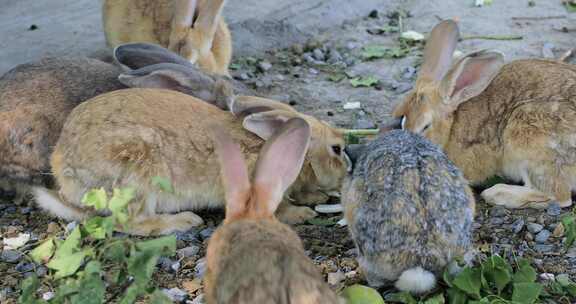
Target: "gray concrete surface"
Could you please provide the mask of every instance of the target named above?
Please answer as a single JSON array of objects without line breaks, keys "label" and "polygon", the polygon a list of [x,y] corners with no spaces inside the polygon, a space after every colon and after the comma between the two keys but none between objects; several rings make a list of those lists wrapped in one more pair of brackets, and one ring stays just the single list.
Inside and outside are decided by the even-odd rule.
[{"label": "gray concrete surface", "polygon": [[[49,55],[64,55],[68,54],[89,55],[102,50],[105,46],[101,23],[101,0],[0,0],[0,75],[15,65]],[[303,41],[313,33],[339,25],[344,21],[354,19],[367,14],[376,7],[383,8],[392,1],[380,0],[237,0],[228,2],[224,13],[233,32],[235,55],[254,55],[270,48],[290,46],[293,42]],[[30,25],[36,25],[38,29],[30,31]]]}]

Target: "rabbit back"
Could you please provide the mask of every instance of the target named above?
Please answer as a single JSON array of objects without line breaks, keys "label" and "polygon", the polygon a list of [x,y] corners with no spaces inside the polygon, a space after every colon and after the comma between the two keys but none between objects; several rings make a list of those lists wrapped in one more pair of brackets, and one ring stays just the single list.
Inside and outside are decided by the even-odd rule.
[{"label": "rabbit back", "polygon": [[365,151],[357,160],[352,175],[347,178],[344,185],[343,200],[346,206],[346,215],[353,238],[364,261],[370,264],[374,271],[387,280],[393,281],[405,270],[419,266],[437,274],[453,257],[466,254],[471,244],[471,228],[473,220],[474,200],[466,181],[460,172],[438,148],[420,136],[404,131],[391,131],[373,141],[366,146]]},{"label": "rabbit back", "polygon": [[305,254],[300,239],[289,227],[274,220],[260,220],[258,221],[238,221],[225,226],[215,233],[213,240],[219,244],[218,248],[219,254],[211,266],[218,268],[208,273],[219,275],[212,277],[207,274],[207,286],[215,286],[207,292],[207,303],[339,303],[337,298],[324,281],[317,268]]},{"label": "rabbit back", "polygon": [[117,78],[120,72],[115,66],[94,59],[84,58],[54,58],[44,58],[37,62],[19,65],[0,78],[0,144],[0,177],[22,182],[34,184],[44,184],[50,181],[49,168],[49,158],[67,116],[74,107],[91,98],[106,92],[124,88]]},{"label": "rabbit back", "polygon": [[154,89],[126,89],[103,94],[76,108],[72,113],[64,128],[52,158],[52,167],[61,188],[61,193],[67,201],[78,204],[86,190],[97,187],[111,188],[122,186],[135,186],[142,195],[148,196],[159,191],[151,183],[152,178],[159,176],[170,180],[177,195],[162,198],[163,203],[149,205],[150,212],[174,212],[193,209],[212,204],[219,204],[223,193],[219,180],[219,166],[215,157],[210,130],[214,123],[226,128],[242,147],[243,151],[249,156],[248,162],[253,163],[262,143],[260,139],[243,129],[241,122],[231,114],[193,97],[173,91]]}]

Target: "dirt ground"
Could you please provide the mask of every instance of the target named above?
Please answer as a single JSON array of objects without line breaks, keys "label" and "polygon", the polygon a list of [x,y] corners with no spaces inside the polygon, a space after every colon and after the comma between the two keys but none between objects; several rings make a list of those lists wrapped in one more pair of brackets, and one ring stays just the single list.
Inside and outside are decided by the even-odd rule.
[{"label": "dirt ground", "polygon": [[[561,0],[494,0],[490,6],[474,7],[472,0],[433,0],[427,1],[407,0],[403,1],[382,1],[361,17],[353,18],[339,25],[312,31],[312,38],[302,42],[297,39],[287,48],[255,52],[239,52],[243,56],[236,56],[232,68],[234,77],[252,87],[262,96],[268,96],[292,105],[302,112],[314,115],[339,127],[364,129],[373,128],[388,119],[392,108],[413,85],[420,60],[421,50],[418,44],[411,45],[403,58],[381,59],[366,61],[361,58],[362,47],[373,45],[382,45],[392,48],[399,47],[398,33],[386,33],[386,26],[400,26],[402,31],[412,30],[426,34],[441,19],[459,17],[462,36],[467,37],[475,35],[491,36],[495,35],[522,36],[521,40],[466,39],[460,43],[458,49],[463,52],[485,48],[501,50],[508,60],[531,57],[541,57],[551,51],[555,57],[576,46],[576,13],[569,13],[561,4]],[[481,255],[496,253],[508,258],[522,256],[531,258],[539,274],[568,274],[576,280],[576,245],[566,250],[563,245],[563,236],[554,232],[561,216],[571,210],[554,208],[546,210],[509,210],[488,206],[480,200],[475,225],[475,240]],[[321,215],[324,221],[294,226],[303,239],[308,254],[318,265],[335,290],[363,280],[357,269],[355,249],[346,229],[335,224],[342,214]],[[184,283],[190,281],[201,272],[206,240],[223,215],[206,214],[210,218],[206,225],[179,235],[178,248],[197,247],[198,253],[183,257],[163,260],[155,280],[162,287],[186,290]],[[10,237],[22,232],[32,233],[33,239],[40,240],[65,228],[67,224],[38,210],[34,204],[16,206],[10,200],[10,193],[4,193],[0,203],[0,237]],[[33,271],[24,259],[0,260],[0,303],[13,303],[18,294],[18,283]],[[352,87],[350,78],[373,76],[379,82],[369,87]],[[189,292],[186,300],[198,304],[202,289]],[[175,271],[173,266],[177,261],[180,265]],[[392,290],[383,290],[384,295]],[[0,46],[0,59],[3,51]],[[9,65],[4,61],[2,67]]]}]

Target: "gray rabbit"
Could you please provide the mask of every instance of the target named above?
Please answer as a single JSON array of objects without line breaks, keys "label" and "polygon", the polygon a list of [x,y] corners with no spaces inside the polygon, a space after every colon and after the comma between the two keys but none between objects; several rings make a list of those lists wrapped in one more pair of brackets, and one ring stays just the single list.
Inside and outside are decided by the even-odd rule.
[{"label": "gray rabbit", "polygon": [[349,229],[359,252],[359,263],[369,284],[375,286],[394,284],[398,289],[418,294],[434,289],[436,282],[436,278],[456,256],[470,256],[472,243],[472,226],[474,214],[475,200],[467,182],[460,171],[452,164],[440,149],[421,136],[403,130],[393,130],[364,145],[350,146],[345,149],[353,163],[353,169],[345,179],[342,192],[342,200]]}]

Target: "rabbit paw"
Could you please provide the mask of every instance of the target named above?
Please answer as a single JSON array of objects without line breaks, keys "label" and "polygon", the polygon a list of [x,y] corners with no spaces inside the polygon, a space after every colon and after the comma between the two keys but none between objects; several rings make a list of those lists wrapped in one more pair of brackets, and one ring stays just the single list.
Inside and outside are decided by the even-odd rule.
[{"label": "rabbit paw", "polygon": [[524,208],[545,209],[550,203],[554,201],[552,197],[538,190],[523,186],[510,185],[504,184],[497,184],[481,192],[481,196],[488,204],[504,206],[504,207],[512,209]]},{"label": "rabbit paw", "polygon": [[142,219],[139,220],[132,224],[128,232],[128,233],[136,235],[142,235],[146,236],[151,235],[164,235],[173,233],[177,231],[186,231],[193,227],[203,224],[202,218],[192,212],[182,212],[175,214],[160,214]]},{"label": "rabbit paw", "polygon": [[295,198],[295,204],[300,205],[310,206],[311,205],[323,204],[327,202],[329,200],[329,196],[323,193],[319,192],[306,192],[304,193],[300,193],[295,195],[294,200]]},{"label": "rabbit paw", "polygon": [[279,220],[285,223],[290,224],[298,224],[303,223],[310,219],[314,218],[318,215],[315,211],[308,207],[300,206],[296,206],[290,205],[280,209],[277,212],[277,216]]}]

